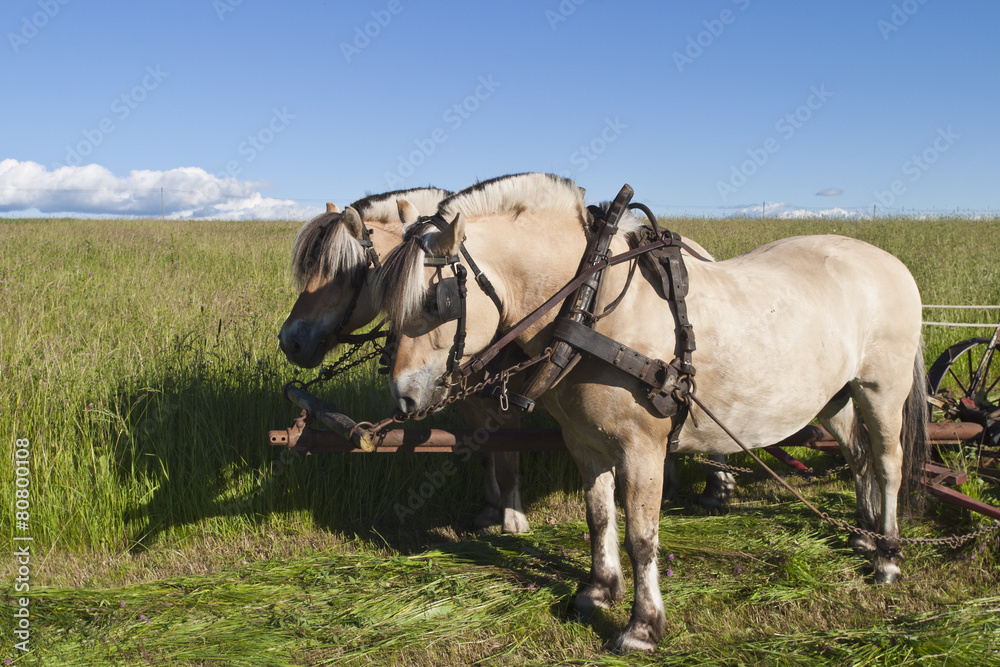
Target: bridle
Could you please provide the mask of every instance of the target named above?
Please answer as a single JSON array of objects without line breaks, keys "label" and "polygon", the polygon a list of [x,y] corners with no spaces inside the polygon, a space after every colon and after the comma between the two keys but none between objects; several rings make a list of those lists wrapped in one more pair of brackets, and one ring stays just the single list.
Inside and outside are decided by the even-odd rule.
[{"label": "bridle", "polygon": [[447,370],[449,374],[469,375],[462,372],[461,361],[464,355],[466,335],[467,297],[467,279],[468,271],[462,263],[463,258],[471,270],[477,282],[496,307],[502,322],[503,314],[503,305],[492,283],[471,256],[463,241],[459,245],[459,253],[451,256],[436,255],[426,243],[420,233],[426,229],[425,224],[430,224],[443,231],[448,224],[441,215],[420,218],[417,222],[409,227],[404,235],[404,242],[413,241],[425,252],[424,266],[435,268],[439,271],[446,266],[451,268],[453,275],[447,278],[439,278],[435,292],[435,298],[438,318],[444,323],[457,320],[457,326],[452,348],[448,357]]},{"label": "bridle", "polygon": [[[372,231],[361,221],[361,238],[356,240],[363,246],[366,262],[364,268],[359,268],[355,270],[351,281],[352,295],[347,308],[342,317],[330,334],[335,342],[358,343],[377,339],[385,336],[385,332],[378,327],[365,334],[341,334],[355,311],[367,276],[371,269],[379,270],[382,266],[371,239]],[[321,229],[319,237],[313,246],[311,257],[314,262],[318,261],[320,251],[327,241],[327,237],[336,223],[342,221],[342,215],[325,223]]]}]

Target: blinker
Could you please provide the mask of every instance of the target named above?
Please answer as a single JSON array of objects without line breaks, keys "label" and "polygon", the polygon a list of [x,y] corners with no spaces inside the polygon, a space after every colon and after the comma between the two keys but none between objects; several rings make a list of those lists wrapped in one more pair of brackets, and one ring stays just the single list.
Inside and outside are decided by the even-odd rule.
[{"label": "blinker", "polygon": [[462,298],[460,292],[459,282],[457,277],[452,277],[441,280],[438,284],[436,291],[437,313],[442,322],[447,322],[458,319],[462,313]]}]

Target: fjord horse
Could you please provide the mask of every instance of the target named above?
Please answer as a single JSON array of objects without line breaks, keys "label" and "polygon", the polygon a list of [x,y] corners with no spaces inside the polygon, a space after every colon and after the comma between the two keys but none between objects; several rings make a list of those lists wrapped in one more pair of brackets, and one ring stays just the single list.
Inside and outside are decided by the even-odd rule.
[{"label": "fjord horse", "polygon": [[[689,276],[688,313],[698,344],[693,356],[699,399],[748,446],[755,448],[777,443],[817,418],[836,437],[855,475],[859,525],[884,535],[875,543],[868,537],[853,537],[852,546],[874,551],[874,580],[890,583],[899,577],[897,507],[901,486],[911,478],[926,450],[926,402],[922,355],[920,294],[907,268],[893,256],[864,242],[835,235],[786,238],[724,262],[686,262]],[[503,302],[500,310],[470,279],[466,304],[464,360],[479,352],[574,278],[587,244],[587,214],[579,189],[571,181],[547,174],[524,174],[485,181],[442,201],[438,212],[444,228],[425,223],[388,255],[376,280],[381,302],[401,337],[389,377],[392,394],[404,412],[426,407],[446,396],[453,383],[447,359],[455,348],[457,321],[440,318],[434,296],[437,283],[449,275],[439,261],[424,265],[428,257],[455,257],[462,241]],[[658,528],[663,468],[672,421],[653,410],[637,379],[586,354],[540,401],[562,426],[563,437],[583,476],[592,554],[591,579],[575,599],[582,615],[621,600],[625,591],[617,534],[614,492],[617,479],[625,512],[625,544],[636,582],[631,618],[615,647],[621,650],[653,650],[664,634],[664,607],[658,584]],[[678,353],[675,315],[654,281],[636,279],[614,311],[594,326],[599,332],[650,357],[669,361]],[[720,454],[739,452],[739,447],[696,405],[680,430],[678,452]],[[548,346],[555,310],[528,327],[515,341],[528,355],[537,355]],[[623,290],[629,269],[623,264],[605,270],[605,289],[595,313]],[[628,249],[625,237],[639,226],[624,219],[612,244],[613,254]]]},{"label": "fjord horse", "polygon": [[[366,256],[365,229],[369,230],[370,241],[377,257],[384,257],[402,241],[404,224],[435,212],[440,201],[451,193],[437,188],[419,188],[369,196],[350,205],[342,212],[334,204],[327,204],[327,211],[306,223],[297,234],[293,243],[292,274],[301,291],[279,333],[279,344],[290,362],[304,368],[313,368],[321,364],[327,353],[339,344],[339,335],[352,333],[372,323],[380,312],[380,305],[373,299],[371,280],[374,270]],[[500,452],[481,456],[487,503],[474,522],[478,528],[499,524],[505,533],[522,533],[530,529],[522,507],[519,486],[519,455],[515,452]],[[466,420],[473,425],[485,424],[491,415],[495,421],[499,418],[486,399],[473,398],[459,406]]]}]

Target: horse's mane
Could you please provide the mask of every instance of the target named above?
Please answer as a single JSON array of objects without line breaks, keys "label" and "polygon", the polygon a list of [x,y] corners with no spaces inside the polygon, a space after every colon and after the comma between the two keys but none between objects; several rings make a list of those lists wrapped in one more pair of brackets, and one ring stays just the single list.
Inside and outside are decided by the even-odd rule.
[{"label": "horse's mane", "polygon": [[349,205],[357,211],[363,220],[372,221],[394,222],[399,221],[398,210],[396,204],[396,199],[405,198],[420,211],[432,211],[446,198],[453,194],[448,191],[432,187],[425,187],[389,192],[367,196]]},{"label": "horse's mane", "polygon": [[[498,213],[512,213],[515,218],[527,210],[557,209],[574,211],[584,231],[588,230],[592,218],[584,205],[584,191],[571,180],[550,174],[540,173],[526,173],[500,177],[480,182],[445,199],[439,205],[438,214],[450,223],[458,213],[462,213],[469,223],[475,224],[475,218]],[[385,312],[394,324],[404,321],[422,305],[424,296],[422,274],[425,252],[417,237],[436,228],[427,223],[407,229],[406,240],[387,255],[376,278],[376,288]]]},{"label": "horse's mane", "polygon": [[587,214],[583,199],[584,191],[572,181],[552,174],[540,173],[524,173],[503,176],[479,182],[444,199],[439,205],[438,213],[450,222],[460,211],[467,219],[497,213],[513,212],[515,216],[528,209],[573,209],[578,210],[582,226],[587,224]]},{"label": "horse's mane", "polygon": [[[291,262],[292,277],[300,289],[317,275],[332,276],[342,272],[353,278],[355,272],[361,270],[365,262],[364,251],[342,223],[343,214],[339,212],[325,212],[307,222],[298,232],[293,242]],[[449,192],[437,188],[428,187],[395,191],[367,196],[351,204],[363,220],[387,222],[399,221],[396,199],[405,198],[420,211],[431,211]]]}]

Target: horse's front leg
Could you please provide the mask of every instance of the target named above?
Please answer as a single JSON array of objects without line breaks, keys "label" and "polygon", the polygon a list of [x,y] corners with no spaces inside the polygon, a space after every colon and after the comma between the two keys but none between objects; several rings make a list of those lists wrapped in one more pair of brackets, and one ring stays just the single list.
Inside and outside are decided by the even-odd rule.
[{"label": "horse's front leg", "polygon": [[635,585],[635,594],[631,617],[626,629],[616,642],[616,649],[622,651],[653,651],[665,633],[665,613],[658,580],[658,533],[662,485],[663,459],[665,455],[665,444],[659,445],[647,438],[627,444],[623,443],[622,460],[619,467],[626,522],[625,546],[632,563]]},{"label": "horse's front leg", "polygon": [[591,545],[592,560],[590,582],[575,598],[575,607],[582,618],[588,618],[598,607],[606,609],[621,600],[625,591],[624,579],[621,567],[614,500],[614,466],[611,458],[578,445],[567,436],[567,444],[581,472],[584,483],[587,520]]}]

